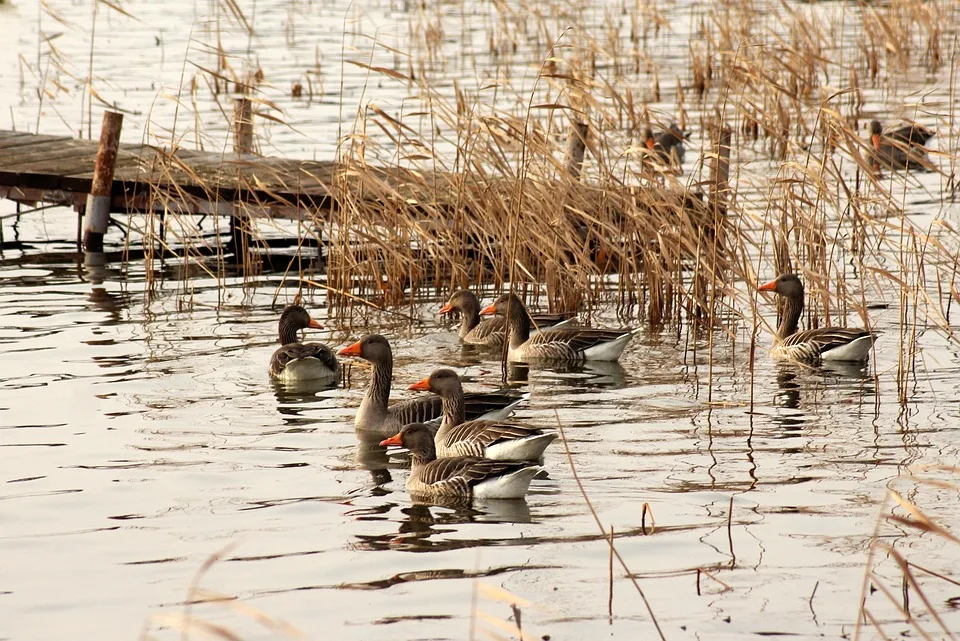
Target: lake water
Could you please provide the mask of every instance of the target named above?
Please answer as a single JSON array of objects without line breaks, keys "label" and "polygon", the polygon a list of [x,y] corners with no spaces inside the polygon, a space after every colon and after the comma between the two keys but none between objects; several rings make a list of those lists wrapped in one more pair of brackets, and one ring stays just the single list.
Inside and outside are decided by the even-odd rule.
[{"label": "lake water", "polygon": [[[511,383],[531,396],[515,418],[549,428],[561,422],[582,486],[630,572],[613,563],[611,602],[609,549],[584,500],[559,440],[546,453],[547,478],[536,480],[527,501],[458,508],[414,505],[404,490],[403,460],[361,449],[351,423],[369,370],[353,367],[350,386],[330,389],[276,385],[266,376],[280,308],[294,297],[277,276],[180,279],[177,265],[116,264],[88,269],[74,253],[75,214],[57,208],[12,219],[13,203],[0,201],[4,240],[20,239],[0,260],[0,639],[178,637],[185,613],[198,619],[193,638],[223,625],[245,639],[296,637],[369,640],[517,638],[496,626],[515,617],[497,589],[522,598],[522,629],[534,639],[658,638],[630,576],[635,577],[667,639],[848,638],[854,631],[872,537],[891,488],[956,534],[960,520],[956,473],[934,467],[956,465],[960,446],[958,345],[939,324],[919,317],[913,366],[900,367],[902,301],[896,292],[850,275],[848,288],[863,286],[873,328],[883,333],[870,366],[818,370],[769,360],[770,333],[762,327],[752,367],[749,322],[709,335],[646,330],[631,343],[619,364],[512,372]],[[257,36],[245,39],[229,24],[227,6],[203,2],[128,2],[132,20],[100,6],[94,60],[99,94],[129,110],[124,138],[139,141],[146,128],[171,128],[175,109],[163,92],[178,85],[193,27],[192,63],[208,62],[199,51],[219,16],[232,52],[265,68],[272,88],[264,90],[296,128],[265,124],[264,152],[297,157],[331,157],[343,102],[399,100],[397,87],[365,86],[363,70],[346,64],[340,92],[340,45],[358,48],[376,34],[402,42],[410,24],[447,24],[439,51],[450,51],[468,33],[477,51],[437,67],[452,77],[490,60],[485,33],[510,33],[511,23],[486,4],[372,2],[361,8],[340,2],[240,3],[257,24]],[[63,23],[26,1],[0,6],[11,39],[1,45],[0,125],[65,134],[82,128],[82,84],[57,74],[64,86],[39,104],[35,79],[16,60],[36,60],[38,23],[80,77],[87,69],[91,7],[77,2],[51,2]],[[338,348],[372,330],[389,335],[396,355],[393,397],[440,365],[456,367],[472,390],[500,387],[501,364],[491,355],[460,348],[453,328],[436,321],[440,298],[420,302],[412,324],[385,313],[351,328],[326,320],[324,293],[311,290],[304,303],[329,329],[308,334]],[[917,565],[954,578],[960,577],[960,546],[942,537],[884,520],[879,539]],[[929,174],[901,201],[919,226],[958,223],[937,174]],[[661,64],[683,63],[692,10],[685,2],[659,8],[675,28],[650,44]],[[924,593],[949,630],[960,630],[957,586],[914,569]],[[918,635],[876,589],[868,588],[866,603],[889,637]],[[545,23],[563,24],[567,12],[589,25],[624,14],[624,2],[576,8],[552,5]],[[202,90],[196,112],[180,120],[199,123],[210,147],[224,144],[223,117]],[[319,50],[323,59],[323,96],[310,103],[289,98],[289,88],[313,63]],[[879,585],[902,599],[901,575],[890,552],[879,548],[869,563]],[[932,638],[948,638],[910,589],[911,610]],[[912,96],[913,87],[889,86],[868,95],[878,107]],[[937,141],[945,167],[955,161],[956,133],[945,126]],[[949,90],[933,78],[930,102],[953,114]],[[777,166],[757,152],[744,171],[773,176]],[[510,54],[532,65],[533,35]],[[599,325],[620,325],[612,307],[593,320]],[[772,300],[758,304],[769,324],[776,321]],[[186,608],[187,598],[224,598]],[[666,105],[674,88],[662,77]]]}]

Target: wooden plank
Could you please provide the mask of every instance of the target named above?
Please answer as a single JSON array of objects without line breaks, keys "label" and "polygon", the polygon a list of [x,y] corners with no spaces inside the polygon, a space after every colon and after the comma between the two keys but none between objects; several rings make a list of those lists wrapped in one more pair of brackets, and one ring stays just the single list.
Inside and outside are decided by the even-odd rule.
[{"label": "wooden plank", "polygon": [[49,173],[64,176],[89,171],[85,168],[92,167],[95,161],[95,156],[91,157],[86,151],[76,151],[54,156],[50,154],[25,157],[19,162],[2,162],[3,167],[7,170],[23,173]]},{"label": "wooden plank", "polygon": [[71,138],[66,136],[49,136],[15,132],[9,132],[11,135],[0,140],[0,151],[8,150],[27,145],[31,145],[53,141],[75,141]]}]

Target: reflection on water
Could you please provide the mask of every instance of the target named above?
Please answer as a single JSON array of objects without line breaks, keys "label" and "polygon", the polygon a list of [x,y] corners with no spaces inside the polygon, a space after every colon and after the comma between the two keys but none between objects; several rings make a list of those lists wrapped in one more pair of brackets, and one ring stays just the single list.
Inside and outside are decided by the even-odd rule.
[{"label": "reflection on water", "polygon": [[[377,621],[390,619],[402,638],[453,637],[450,626],[469,601],[473,577],[499,576],[505,587],[537,603],[580,612],[584,629],[550,613],[529,615],[539,629],[592,639],[597,621],[606,621],[606,534],[599,532],[583,502],[559,440],[547,450],[543,463],[550,478],[536,480],[526,500],[422,505],[404,488],[409,460],[403,452],[386,452],[375,435],[355,432],[352,420],[365,386],[272,382],[266,372],[276,325],[272,286],[244,293],[244,305],[214,309],[220,293],[216,281],[194,283],[197,306],[185,311],[174,297],[155,296],[145,307],[143,275],[132,274],[120,290],[109,272],[78,271],[76,265],[7,266],[0,319],[0,379],[5,388],[1,446],[8,489],[0,499],[18,517],[5,526],[2,559],[9,579],[5,601],[24,627],[35,602],[76,603],[76,594],[93,592],[103,605],[88,606],[99,616],[138,618],[144,607],[178,601],[202,561],[223,543],[239,539],[252,574],[225,565],[217,572],[245,593],[279,600],[263,606],[296,609],[304,589],[323,589],[325,608],[294,612],[297,622],[340,621],[349,609],[348,638],[370,638]],[[875,500],[903,464],[938,462],[957,455],[955,417],[940,401],[960,387],[957,368],[945,368],[925,382],[935,393],[916,392],[907,413],[881,397],[894,391],[897,354],[879,349],[875,365],[810,368],[758,358],[750,372],[745,355],[716,353],[710,382],[671,337],[629,347],[621,363],[508,365],[508,376],[531,395],[514,419],[554,428],[558,412],[582,483],[603,523],[615,525],[618,548],[654,588],[656,609],[689,622],[692,615],[670,604],[686,602],[705,631],[713,616],[692,594],[689,578],[697,567],[723,567],[719,579],[741,587],[714,597],[748,623],[757,605],[751,591],[781,591],[805,603],[814,582],[833,597],[818,604],[820,620],[845,621],[863,571],[859,561],[830,542],[842,536],[866,541],[875,519]],[[465,368],[471,390],[500,387],[501,364],[495,355],[465,355],[456,341],[429,326],[396,342],[395,401],[407,395],[402,387],[443,363]],[[373,613],[351,595],[372,590],[389,592],[397,609]],[[806,630],[810,611],[784,604],[777,614]],[[952,361],[933,333],[922,336],[924,351]],[[82,579],[93,570],[105,577],[94,588]],[[939,509],[950,514],[957,502],[944,498]],[[156,559],[165,559],[162,577],[155,577]],[[736,563],[730,563],[729,542],[736,545]],[[798,579],[782,583],[785,571]]]}]

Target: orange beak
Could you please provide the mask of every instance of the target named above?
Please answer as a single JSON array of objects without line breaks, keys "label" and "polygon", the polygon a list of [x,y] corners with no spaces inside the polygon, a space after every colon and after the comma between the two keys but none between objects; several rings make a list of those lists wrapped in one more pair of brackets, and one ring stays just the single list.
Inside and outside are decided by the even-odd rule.
[{"label": "orange beak", "polygon": [[444,304],[439,311],[440,316],[441,315],[450,313],[455,310],[454,309],[452,305],[449,303]]},{"label": "orange beak", "polygon": [[758,291],[769,291],[776,292],[776,279],[758,287]]},{"label": "orange beak", "polygon": [[416,383],[410,385],[407,389],[413,391],[431,391],[429,380],[429,376]]},{"label": "orange beak", "polygon": [[881,135],[879,134],[875,134],[871,135],[872,143],[875,149],[879,150],[881,145]]},{"label": "orange beak", "polygon": [[361,357],[361,341],[358,341],[346,347],[345,347],[338,351],[338,355],[343,356],[348,356]]},{"label": "orange beak", "polygon": [[652,137],[650,137],[646,139],[645,144],[646,142],[646,147],[650,150],[654,150],[655,148],[655,139]]},{"label": "orange beak", "polygon": [[496,312],[494,303],[480,310],[480,315],[494,315]]},{"label": "orange beak", "polygon": [[315,320],[311,318],[310,319],[308,325],[309,328],[318,329],[325,329],[323,328],[325,327]]},{"label": "orange beak", "polygon": [[383,440],[378,444],[383,447],[390,446],[402,446],[401,436],[399,433],[391,437]]}]

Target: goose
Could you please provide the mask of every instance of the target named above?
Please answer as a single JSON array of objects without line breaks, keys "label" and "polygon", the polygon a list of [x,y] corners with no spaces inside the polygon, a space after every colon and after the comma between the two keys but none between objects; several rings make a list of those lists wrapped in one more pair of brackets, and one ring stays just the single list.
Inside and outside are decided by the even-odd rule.
[{"label": "goose", "polygon": [[[337,355],[357,357],[372,362],[373,370],[370,382],[355,418],[355,428],[360,431],[373,432],[387,436],[395,434],[407,423],[420,422],[439,424],[442,413],[442,400],[436,397],[421,397],[389,405],[393,364],[392,351],[388,340],[381,335],[371,334],[340,350]],[[465,399],[465,414],[471,419],[483,416],[492,419],[503,419],[509,416],[517,404],[527,397],[509,390],[501,390],[492,392],[466,394]]]},{"label": "goose", "polygon": [[618,361],[627,344],[638,330],[608,330],[585,328],[552,329],[530,336],[530,321],[523,304],[514,293],[505,293],[494,303],[480,311],[482,315],[495,314],[505,315],[507,320],[508,348],[507,358],[511,361],[545,360],[582,362],[587,360],[608,361]]},{"label": "goose", "polygon": [[472,456],[495,460],[539,460],[547,446],[557,437],[556,433],[512,423],[477,419],[465,422],[464,405],[464,395],[461,382],[457,374],[451,369],[437,369],[428,377],[409,386],[408,390],[433,392],[442,398],[443,419],[435,437],[436,452],[439,457],[462,456]]},{"label": "goose", "polygon": [[776,331],[774,346],[771,353],[774,358],[816,364],[823,360],[834,361],[864,361],[868,360],[872,346],[878,335],[863,328],[847,328],[827,327],[797,332],[798,324],[804,305],[804,287],[799,277],[792,273],[787,273],[759,287],[757,291],[774,292],[785,299],[782,319]]},{"label": "goose", "polygon": [[[462,317],[458,335],[464,343],[502,349],[504,342],[504,331],[505,323],[504,319],[499,317],[481,320],[479,314],[481,306],[476,296],[469,289],[460,289],[453,293],[449,299],[438,312],[442,315],[458,311]],[[568,325],[576,319],[570,314],[556,313],[558,314],[531,314],[532,324],[538,328],[551,326],[555,328]]]},{"label": "goose", "polygon": [[305,328],[323,329],[322,325],[315,321],[304,308],[298,305],[290,305],[284,309],[279,321],[279,340],[281,347],[274,352],[270,360],[269,373],[274,378],[287,382],[340,378],[341,367],[331,348],[319,343],[299,343],[298,331]]},{"label": "goose", "polygon": [[881,123],[874,119],[870,124],[872,151],[872,158],[874,169],[878,169],[882,166],[893,170],[908,169],[927,169],[930,165],[925,145],[936,133],[921,125],[917,124],[903,126],[884,135]]},{"label": "goose", "polygon": [[437,458],[433,432],[430,427],[422,423],[413,423],[403,427],[398,433],[380,442],[381,446],[401,446],[409,449],[412,463],[406,486],[412,496],[430,499],[456,498],[523,499],[528,490],[531,481],[542,468],[531,463],[492,460],[476,457],[463,457]]},{"label": "goose", "polygon": [[644,133],[644,143],[648,150],[656,154],[659,159],[666,165],[682,165],[685,157],[685,150],[683,143],[686,139],[686,133],[675,123],[671,123],[668,129],[655,136],[651,128],[647,127]]}]

